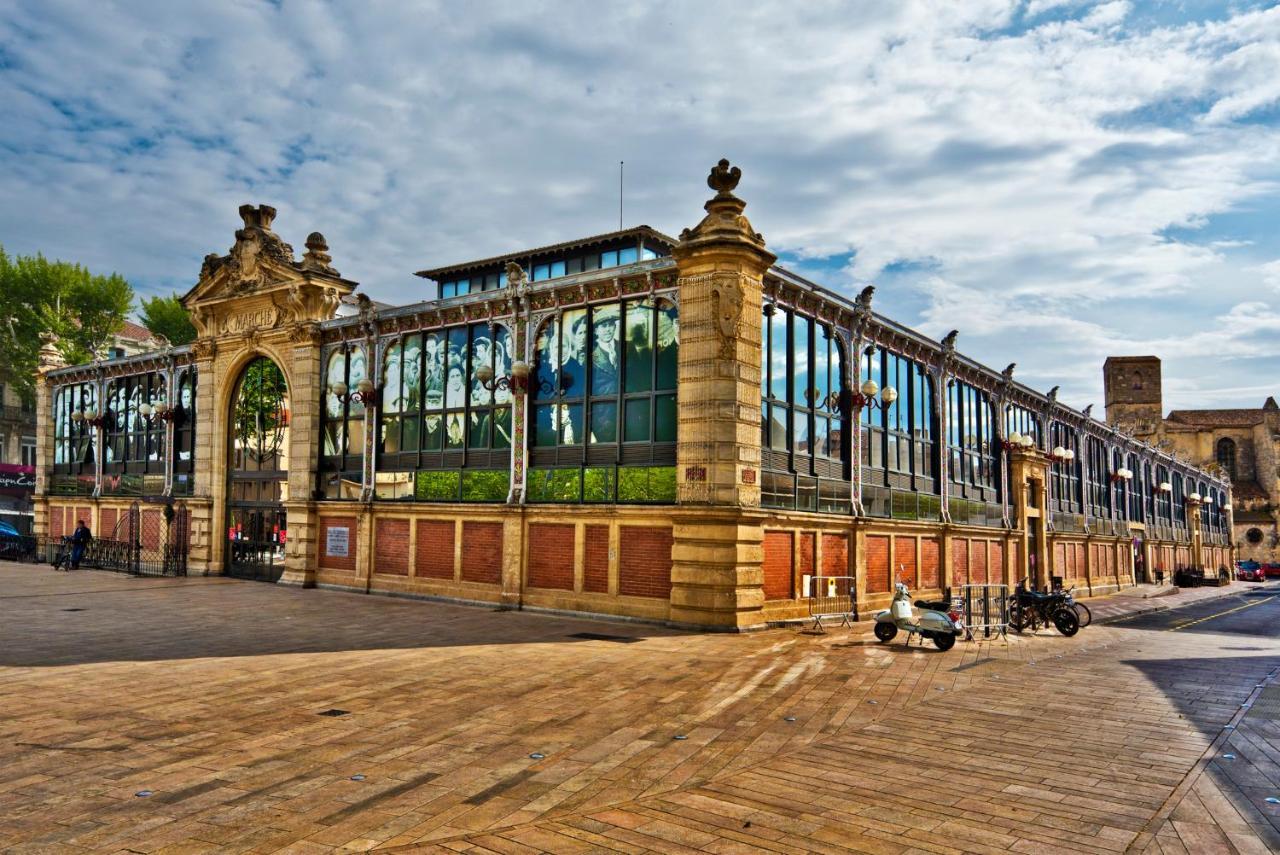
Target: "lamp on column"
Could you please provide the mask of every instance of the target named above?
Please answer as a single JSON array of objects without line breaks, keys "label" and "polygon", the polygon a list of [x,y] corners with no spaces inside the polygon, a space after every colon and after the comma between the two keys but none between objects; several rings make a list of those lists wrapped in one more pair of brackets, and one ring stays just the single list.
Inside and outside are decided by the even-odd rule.
[{"label": "lamp on column", "polygon": [[1074,460],[1075,455],[1074,450],[1059,445],[1054,448],[1050,455],[1055,461],[1065,463]]},{"label": "lamp on column", "polygon": [[864,407],[885,409],[896,401],[898,394],[895,388],[888,386],[881,389],[875,381],[869,379],[863,382],[859,390],[850,395],[849,401],[856,417]]},{"label": "lamp on column", "polygon": [[1035,446],[1035,439],[1029,435],[1025,435],[1015,431],[1009,435],[1009,437],[1002,442],[1002,446],[1005,451],[1024,450],[1029,450]]},{"label": "lamp on column", "polygon": [[486,364],[475,369],[475,379],[487,390],[491,392],[498,390],[508,391],[514,394],[524,393],[527,389],[530,370],[529,365],[523,361],[516,361],[512,366],[510,375],[500,377],[496,377],[492,368]]}]

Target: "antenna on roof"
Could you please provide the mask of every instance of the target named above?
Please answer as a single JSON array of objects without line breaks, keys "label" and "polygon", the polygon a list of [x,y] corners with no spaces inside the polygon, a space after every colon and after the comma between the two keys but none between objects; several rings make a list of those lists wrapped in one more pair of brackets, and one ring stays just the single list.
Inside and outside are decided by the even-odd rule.
[{"label": "antenna on roof", "polygon": [[620,160],[619,165],[619,231],[623,230],[623,189],[624,167],[625,161]]}]

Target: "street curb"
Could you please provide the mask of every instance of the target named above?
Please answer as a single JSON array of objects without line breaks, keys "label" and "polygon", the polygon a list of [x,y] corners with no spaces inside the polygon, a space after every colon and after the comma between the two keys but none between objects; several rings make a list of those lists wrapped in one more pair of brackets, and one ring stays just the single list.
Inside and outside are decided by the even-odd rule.
[{"label": "street curb", "polygon": [[[1095,619],[1093,623],[1104,625],[1120,622],[1136,616],[1187,607],[1223,598],[1240,592],[1242,589],[1225,586],[1218,595],[1199,597],[1192,601],[1168,604],[1153,601],[1148,605],[1136,608],[1123,614],[1114,615]],[[1162,597],[1155,600],[1173,598],[1171,597]]]}]

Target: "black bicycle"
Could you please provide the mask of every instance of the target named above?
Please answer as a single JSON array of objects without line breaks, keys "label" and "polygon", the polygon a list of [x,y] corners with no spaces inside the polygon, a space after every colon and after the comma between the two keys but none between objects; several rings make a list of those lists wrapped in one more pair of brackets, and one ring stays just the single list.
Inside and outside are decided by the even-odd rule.
[{"label": "black bicycle", "polygon": [[1075,589],[1073,585],[1071,588],[1063,592],[1067,603],[1076,613],[1081,628],[1087,627],[1091,622],[1091,612],[1087,605],[1075,601],[1073,593]]},{"label": "black bicycle", "polygon": [[1061,592],[1045,593],[1026,589],[1025,580],[1017,585],[1009,607],[1009,627],[1020,633],[1025,629],[1036,630],[1041,626],[1053,626],[1063,635],[1069,637],[1078,633],[1081,623],[1075,610],[1068,602],[1067,596]]}]

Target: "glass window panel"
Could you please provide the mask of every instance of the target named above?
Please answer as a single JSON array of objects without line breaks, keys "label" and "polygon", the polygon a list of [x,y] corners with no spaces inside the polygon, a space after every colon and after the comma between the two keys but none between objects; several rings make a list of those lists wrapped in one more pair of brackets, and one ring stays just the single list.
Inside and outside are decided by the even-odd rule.
[{"label": "glass window panel", "polygon": [[531,277],[531,281],[540,281],[549,278],[550,274],[550,270],[549,265],[544,264],[533,265],[533,271]]},{"label": "glass window panel", "polygon": [[398,415],[387,414],[380,417],[380,425],[379,423],[381,449],[383,453],[398,453],[400,449],[400,433],[401,421]]},{"label": "glass window panel", "polygon": [[475,449],[488,448],[490,444],[490,423],[491,419],[489,410],[480,410],[470,412],[470,421],[468,431],[468,446]]},{"label": "glass window panel", "polygon": [[507,407],[500,407],[493,410],[494,429],[493,448],[498,449],[509,449],[511,445],[511,409]]},{"label": "glass window panel", "polygon": [[810,319],[797,315],[792,315],[793,355],[793,391],[792,402],[797,406],[809,406],[811,401],[812,377],[810,372],[809,357],[812,323]]},{"label": "glass window panel", "polygon": [[467,329],[462,327],[449,330],[447,342],[445,385],[445,407],[448,409],[464,407],[466,401]]},{"label": "glass window panel", "polygon": [[447,347],[443,333],[432,332],[425,335],[423,357],[423,369],[425,392],[425,408],[429,410],[440,410],[443,406],[445,382],[444,359]]},{"label": "glass window panel", "polygon": [[[510,333],[507,328],[497,325],[494,337],[494,369],[495,377],[510,377],[512,363]],[[494,391],[494,404],[509,404],[513,398],[510,389],[499,388]]]},{"label": "glass window panel", "polygon": [[674,395],[660,395],[655,398],[656,411],[655,416],[655,442],[675,442],[677,435],[677,423],[676,400]]},{"label": "glass window panel", "polygon": [[832,345],[830,328],[825,325],[817,325],[817,339],[815,343],[813,373],[813,385],[817,392],[815,403],[815,407],[824,407],[831,390],[830,375],[831,366],[830,353]]},{"label": "glass window panel", "polygon": [[[415,412],[421,408],[422,349],[422,334],[409,335],[404,341],[401,368],[402,389],[401,394],[401,406],[403,412]],[[412,445],[406,444],[406,447],[416,447],[416,442]]]},{"label": "glass window panel", "polygon": [[606,268],[618,266],[618,251],[611,251],[609,252],[600,253],[600,268]]},{"label": "glass window panel", "polygon": [[535,423],[535,445],[541,447],[554,446],[557,440],[556,405],[549,405],[545,404],[534,407]]},{"label": "glass window panel", "polygon": [[788,451],[788,435],[786,423],[787,408],[772,404],[769,408],[770,414],[770,446],[772,450]]},{"label": "glass window panel", "polygon": [[424,416],[421,438],[423,451],[438,451],[442,449],[443,431],[443,419],[441,415],[433,414]]},{"label": "glass window panel", "polygon": [[657,257],[656,253],[648,247],[644,247],[641,251],[640,256],[641,260],[650,260]]},{"label": "glass window panel", "polygon": [[581,404],[573,404],[569,405],[559,405],[560,415],[560,445],[574,445],[581,444],[583,440],[582,429],[583,408]]},{"label": "glass window panel", "polygon": [[631,264],[636,262],[638,253],[636,247],[628,247],[618,251],[618,264],[621,265]]},{"label": "glass window panel", "polygon": [[583,257],[583,270],[588,271],[595,270],[600,268],[600,254],[594,253]]},{"label": "glass window panel", "polygon": [[419,431],[420,423],[418,414],[411,414],[402,419],[402,437],[401,450],[413,450],[418,448],[419,440]]},{"label": "glass window panel", "polygon": [[828,440],[829,434],[829,421],[824,417],[816,416],[814,420],[814,430],[812,444],[816,455],[824,457],[830,456]]},{"label": "glass window panel", "polygon": [[673,390],[677,388],[679,331],[678,310],[673,304],[664,303],[659,306],[657,313],[657,343],[656,390]]},{"label": "glass window panel", "polygon": [[646,441],[650,440],[650,400],[646,398],[625,401],[625,418],[624,441],[629,442]]},{"label": "glass window panel", "polygon": [[593,395],[615,395],[618,390],[619,370],[618,335],[620,307],[615,304],[594,308],[593,315],[592,379],[591,383]]},{"label": "glass window panel", "polygon": [[[807,412],[794,412],[793,417],[793,447],[796,454],[801,455],[809,454],[811,449],[810,443],[809,416]],[[797,469],[801,468],[801,464],[797,463]]]},{"label": "glass window panel", "polygon": [[652,350],[653,333],[652,328],[653,310],[639,302],[631,302],[626,306],[626,324],[625,391],[630,392],[650,391],[653,367]]},{"label": "glass window panel", "polygon": [[463,447],[465,430],[464,421],[464,412],[451,412],[446,414],[444,424],[444,432],[445,448],[450,449],[458,449]]},{"label": "glass window panel", "polygon": [[[348,381],[349,392],[354,392],[360,382],[368,377],[366,358],[363,348],[353,348],[348,355],[349,364]],[[348,412],[349,416],[363,415],[365,407],[359,400],[351,399],[348,403]]]},{"label": "glass window panel", "polygon": [[[492,402],[492,394],[476,377],[477,370],[483,365],[493,369],[493,338],[486,324],[472,325],[471,360],[469,380],[471,406],[485,406]],[[495,373],[495,377],[502,376]]]},{"label": "glass window panel", "polygon": [[583,260],[580,256],[576,258],[568,259],[566,262],[566,274],[573,274],[582,272],[583,268]]},{"label": "glass window panel", "polygon": [[617,404],[613,402],[596,402],[591,405],[591,430],[590,443],[611,443],[617,441]]},{"label": "glass window panel", "polygon": [[469,293],[471,284],[469,279],[464,279],[457,282],[457,291],[458,295],[465,295]]},{"label": "glass window panel", "polygon": [[787,314],[775,310],[770,319],[769,333],[771,350],[770,361],[770,397],[779,400],[787,400],[787,356],[788,352],[787,331]]},{"label": "glass window panel", "polygon": [[396,414],[402,411],[402,347],[398,341],[386,347],[383,362],[383,375],[382,380],[383,390],[382,413],[387,414]]},{"label": "glass window panel", "polygon": [[550,264],[549,276],[552,278],[566,276],[566,265],[564,261],[558,261]]},{"label": "glass window panel", "polygon": [[565,340],[562,345],[561,356],[561,387],[564,395],[568,397],[582,397],[586,388],[586,364],[588,360],[588,330],[587,311],[583,309],[565,311],[562,318],[562,327],[565,332]]},{"label": "glass window panel", "polygon": [[546,321],[538,334],[535,347],[536,357],[536,370],[534,380],[534,398],[539,399],[548,399],[556,396],[559,378],[558,338],[559,328],[555,320]]}]

